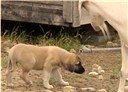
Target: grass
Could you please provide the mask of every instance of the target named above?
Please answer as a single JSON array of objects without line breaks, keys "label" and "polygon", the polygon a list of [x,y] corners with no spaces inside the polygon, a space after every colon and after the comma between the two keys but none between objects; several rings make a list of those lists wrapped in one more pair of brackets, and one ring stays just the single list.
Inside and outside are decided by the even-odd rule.
[{"label": "grass", "polygon": [[11,42],[20,43],[30,43],[32,44],[37,43],[39,45],[53,45],[61,47],[67,50],[70,50],[71,48],[75,48],[75,49],[79,47],[80,45],[80,43],[79,38],[78,40],[75,36],[79,34],[77,34],[73,36],[69,35],[71,34],[66,33],[66,31],[65,30],[61,30],[56,37],[52,35],[55,35],[50,31],[48,31],[41,35],[37,35],[35,38],[37,39],[32,41],[32,40],[29,39],[33,39],[31,35],[28,33],[27,35],[26,30],[21,30],[19,26],[16,27],[16,28],[10,31],[11,30],[5,30],[2,34],[2,40],[11,40]]},{"label": "grass", "polygon": [[2,67],[6,67],[7,65],[7,56],[3,57],[1,59],[1,62],[2,60],[1,65]]},{"label": "grass", "polygon": [[37,38],[39,44],[42,45],[53,45],[61,47],[67,50],[69,50],[73,48],[76,49],[80,46],[80,41],[79,40],[68,35],[65,35],[61,34],[60,37],[52,38],[53,37],[47,38],[48,37],[44,35]]},{"label": "grass", "polygon": [[2,41],[5,40],[11,40],[12,42],[23,43],[27,42],[27,36],[28,36],[25,31],[23,31],[19,34],[18,35],[18,30],[17,30],[10,32],[7,30],[2,34]]},{"label": "grass", "polygon": [[121,68],[121,64],[116,64],[115,68],[114,68],[113,72],[110,76],[110,79],[118,79],[120,77],[120,73],[119,73]]}]

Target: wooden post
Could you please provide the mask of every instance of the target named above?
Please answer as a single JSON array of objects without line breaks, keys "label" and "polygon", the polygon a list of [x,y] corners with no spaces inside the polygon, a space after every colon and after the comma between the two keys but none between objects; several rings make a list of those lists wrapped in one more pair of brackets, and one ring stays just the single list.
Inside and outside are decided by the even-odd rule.
[{"label": "wooden post", "polygon": [[80,14],[81,10],[81,4],[80,6],[79,1],[74,1],[73,4],[73,27],[77,27],[80,26],[80,22],[81,16]]},{"label": "wooden post", "polygon": [[73,17],[72,13],[73,15],[72,11],[73,11],[72,7],[73,9],[72,5],[72,1],[63,1],[63,17],[65,21],[65,22],[69,22],[72,23],[72,15]]}]

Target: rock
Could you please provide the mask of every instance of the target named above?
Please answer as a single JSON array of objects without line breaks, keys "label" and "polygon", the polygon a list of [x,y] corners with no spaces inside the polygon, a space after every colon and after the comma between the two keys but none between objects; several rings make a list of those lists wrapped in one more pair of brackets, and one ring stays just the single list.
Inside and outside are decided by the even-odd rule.
[{"label": "rock", "polygon": [[128,86],[125,86],[125,91],[128,92]]},{"label": "rock", "polygon": [[118,47],[120,45],[118,43],[114,43],[110,41],[108,41],[106,45],[109,47]]},{"label": "rock", "polygon": [[37,76],[34,77],[36,81],[38,79],[40,78]]},{"label": "rock", "polygon": [[102,69],[100,65],[96,64],[94,64],[93,63],[92,68],[101,69]]},{"label": "rock", "polygon": [[109,47],[113,47],[113,43],[110,41],[108,41],[106,45]]},{"label": "rock", "polygon": [[79,53],[83,53],[83,50],[81,49],[79,49]]},{"label": "rock", "polygon": [[107,90],[105,89],[99,89],[98,92],[107,92]]},{"label": "rock", "polygon": [[82,53],[86,52],[91,51],[90,49],[83,45],[82,45],[80,50],[79,48],[79,52]]},{"label": "rock", "polygon": [[12,43],[11,40],[6,40],[8,41],[4,41],[3,44],[5,46],[7,46]]},{"label": "rock", "polygon": [[85,47],[90,48],[95,48],[95,46],[91,45],[85,45]]},{"label": "rock", "polygon": [[71,86],[65,86],[62,90],[62,92],[77,92],[76,88]]},{"label": "rock", "polygon": [[103,70],[101,66],[98,66],[97,69],[99,70]]},{"label": "rock", "polygon": [[1,65],[0,68],[1,72],[3,69],[3,67]]},{"label": "rock", "polygon": [[103,80],[104,79],[103,75],[99,75],[98,78],[99,80]]},{"label": "rock", "polygon": [[96,92],[96,89],[92,87],[88,87],[86,88],[81,88],[81,91],[84,92]]},{"label": "rock", "polygon": [[72,53],[76,53],[76,50],[72,49],[70,49],[71,54]]},{"label": "rock", "polygon": [[128,78],[126,78],[126,82],[128,82]]},{"label": "rock", "polygon": [[102,68],[102,67],[97,64],[93,64],[92,67],[92,71],[94,71],[100,74],[104,73],[105,72]]},{"label": "rock", "polygon": [[119,47],[119,44],[117,43],[113,43],[113,47]]},{"label": "rock", "polygon": [[27,75],[32,76],[32,73],[31,72]]},{"label": "rock", "polygon": [[6,86],[6,83],[1,83],[1,86]]},{"label": "rock", "polygon": [[97,72],[97,68],[92,68],[91,72],[92,71],[93,72]]},{"label": "rock", "polygon": [[11,78],[15,80],[16,80],[16,77]]},{"label": "rock", "polygon": [[105,72],[103,69],[101,69],[97,71],[99,72],[97,73],[101,74]]},{"label": "rock", "polygon": [[98,73],[96,72],[89,72],[89,75],[94,77],[98,75]]},{"label": "rock", "polygon": [[52,92],[54,91],[48,90],[44,90],[44,92]]}]

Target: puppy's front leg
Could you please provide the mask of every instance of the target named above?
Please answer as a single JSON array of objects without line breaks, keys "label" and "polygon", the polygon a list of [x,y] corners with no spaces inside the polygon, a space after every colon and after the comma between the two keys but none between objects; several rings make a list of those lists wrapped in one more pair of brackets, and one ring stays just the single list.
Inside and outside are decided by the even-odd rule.
[{"label": "puppy's front leg", "polygon": [[52,73],[54,77],[60,84],[65,86],[69,85],[69,83],[64,81],[61,74],[60,75],[59,69],[54,69],[52,72]]},{"label": "puppy's front leg", "polygon": [[50,77],[51,75],[51,71],[44,69],[43,72],[43,83],[44,87],[48,89],[52,89],[53,87],[53,86],[49,84]]}]

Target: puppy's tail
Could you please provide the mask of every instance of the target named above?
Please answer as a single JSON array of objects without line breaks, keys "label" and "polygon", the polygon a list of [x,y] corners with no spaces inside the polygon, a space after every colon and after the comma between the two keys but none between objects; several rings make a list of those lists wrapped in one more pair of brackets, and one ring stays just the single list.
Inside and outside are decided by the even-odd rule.
[{"label": "puppy's tail", "polygon": [[13,65],[10,59],[8,59],[8,66],[7,67],[8,71],[12,72],[14,70]]},{"label": "puppy's tail", "polygon": [[9,54],[10,50],[11,49],[6,48],[8,49],[5,49],[5,52]]}]

